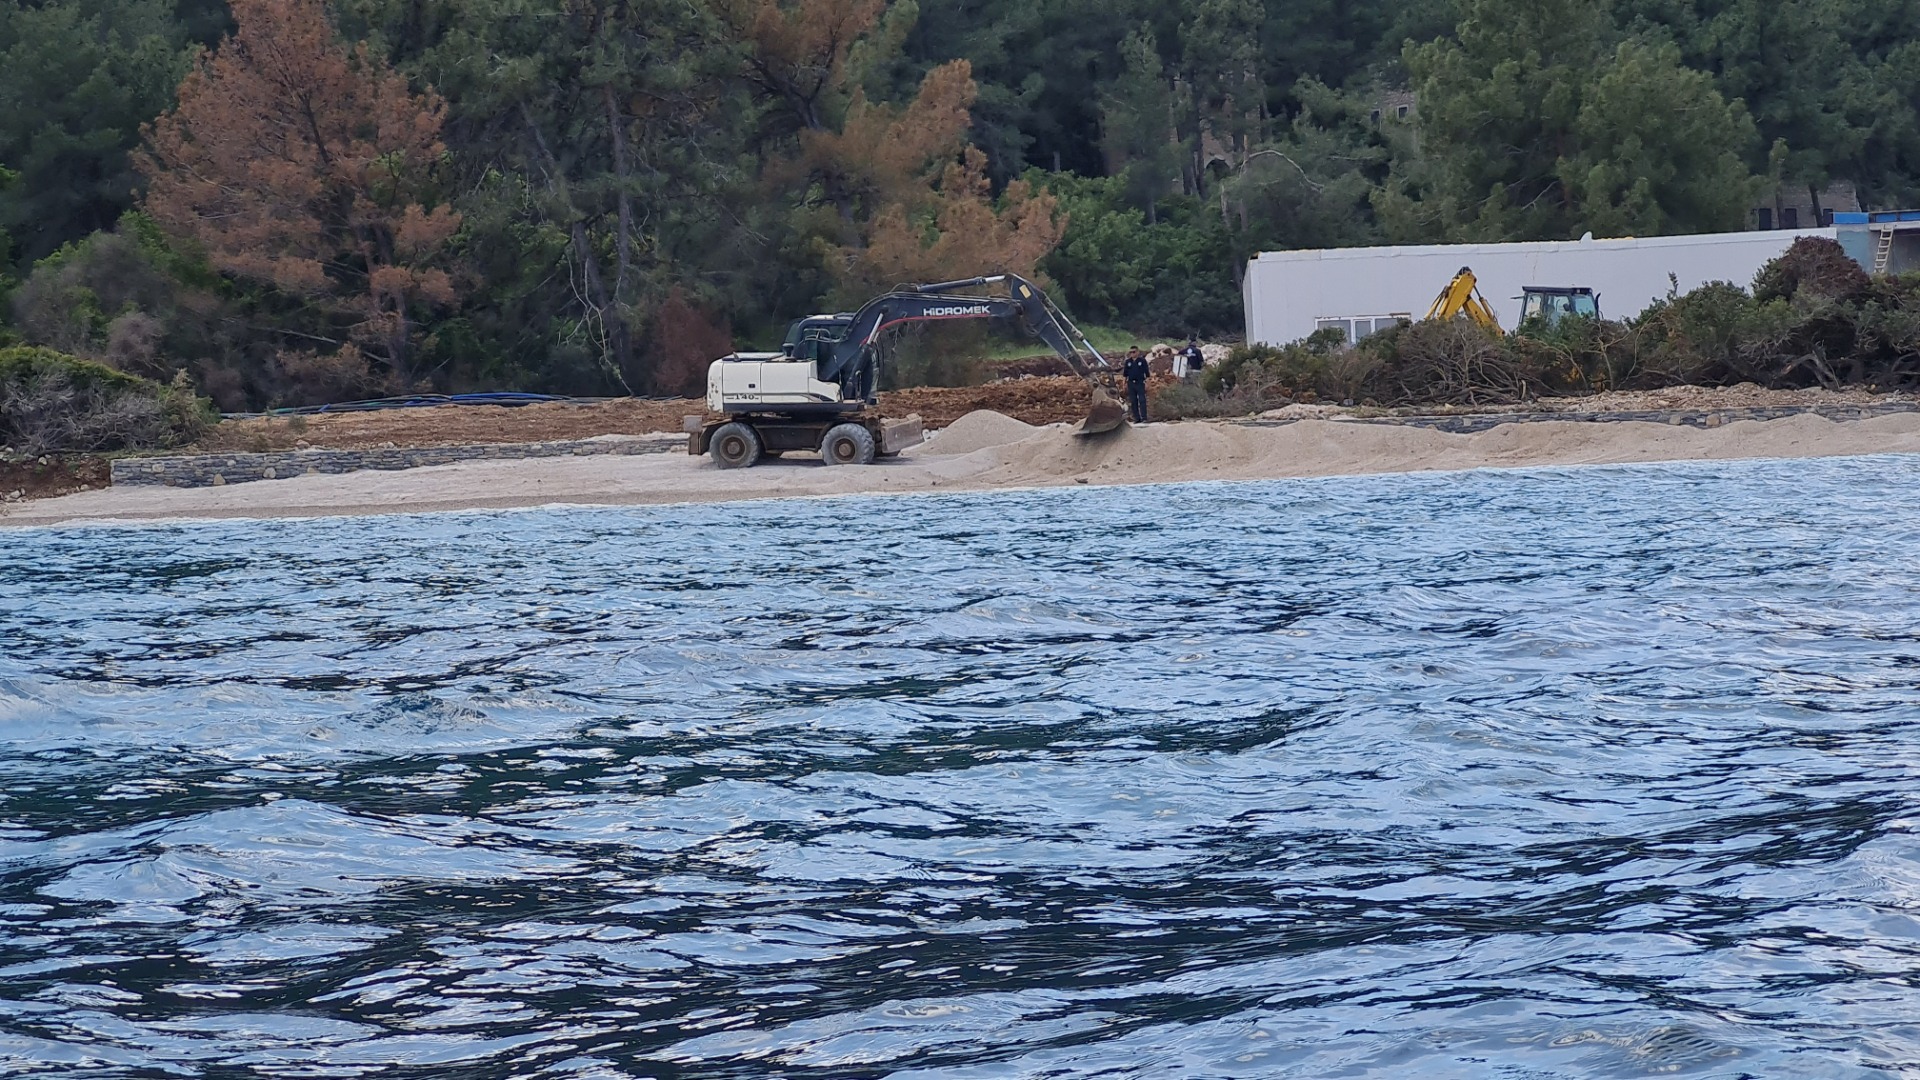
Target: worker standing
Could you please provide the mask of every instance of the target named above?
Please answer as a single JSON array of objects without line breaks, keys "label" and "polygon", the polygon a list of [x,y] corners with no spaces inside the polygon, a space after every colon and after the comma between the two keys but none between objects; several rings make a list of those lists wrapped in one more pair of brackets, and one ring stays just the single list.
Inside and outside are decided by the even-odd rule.
[{"label": "worker standing", "polygon": [[1149,363],[1137,344],[1129,348],[1122,370],[1127,383],[1129,406],[1133,421],[1137,423],[1147,423],[1146,385],[1149,373]]},{"label": "worker standing", "polygon": [[1205,365],[1204,356],[1197,342],[1197,335],[1189,334],[1185,348],[1176,353],[1174,374],[1183,381],[1189,377],[1198,374]]}]

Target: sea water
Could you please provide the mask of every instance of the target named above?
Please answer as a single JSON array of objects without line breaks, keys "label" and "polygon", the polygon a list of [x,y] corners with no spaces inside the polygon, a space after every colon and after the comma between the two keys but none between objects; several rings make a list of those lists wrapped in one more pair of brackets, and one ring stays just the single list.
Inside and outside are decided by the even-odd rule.
[{"label": "sea water", "polygon": [[0,1074],[40,1077],[1880,1077],[1920,1072],[1920,459],[1879,457],[640,508],[9,531],[0,563]]}]

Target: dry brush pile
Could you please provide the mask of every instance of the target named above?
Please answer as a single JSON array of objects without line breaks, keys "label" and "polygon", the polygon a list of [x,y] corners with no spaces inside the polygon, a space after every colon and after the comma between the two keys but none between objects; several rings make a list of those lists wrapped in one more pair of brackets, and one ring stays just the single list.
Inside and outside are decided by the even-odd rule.
[{"label": "dry brush pile", "polygon": [[29,458],[58,453],[85,453],[176,446],[198,436],[217,417],[208,401],[195,395],[184,375],[166,385],[41,347],[0,348],[0,448]]}]

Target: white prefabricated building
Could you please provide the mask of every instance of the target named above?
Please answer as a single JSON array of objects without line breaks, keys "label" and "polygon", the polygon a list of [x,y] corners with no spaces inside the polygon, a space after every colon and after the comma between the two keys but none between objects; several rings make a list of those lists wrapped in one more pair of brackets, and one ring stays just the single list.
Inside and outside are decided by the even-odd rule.
[{"label": "white prefabricated building", "polygon": [[1801,236],[1835,238],[1834,228],[1538,242],[1437,245],[1264,252],[1250,259],[1242,287],[1248,343],[1282,345],[1326,327],[1341,328],[1352,341],[1399,321],[1421,318],[1459,269],[1469,267],[1504,328],[1512,330],[1519,319],[1521,289],[1526,286],[1585,286],[1597,292],[1602,315],[1613,320],[1635,316],[1668,293],[1672,275],[1681,293],[1714,280],[1750,287],[1757,270]]}]

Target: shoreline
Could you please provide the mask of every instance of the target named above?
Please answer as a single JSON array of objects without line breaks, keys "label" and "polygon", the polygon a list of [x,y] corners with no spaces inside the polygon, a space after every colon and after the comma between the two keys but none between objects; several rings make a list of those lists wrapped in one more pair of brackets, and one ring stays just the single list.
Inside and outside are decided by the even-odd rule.
[{"label": "shoreline", "polygon": [[1263,426],[1221,421],[1168,422],[1126,429],[1112,437],[1078,441],[1060,425],[1033,427],[995,413],[973,413],[896,460],[865,467],[830,467],[810,458],[779,459],[741,470],[721,470],[708,461],[676,453],[621,457],[539,458],[475,461],[402,470],[303,476],[214,487],[115,487],[0,507],[0,529],[81,524],[132,524],[193,520],[300,518],[568,507],[667,505],[863,495],[965,493],[1503,469],[1920,453],[1920,412],[1838,421],[1808,415],[1699,428],[1639,421],[1527,420],[1464,434],[1400,425],[1317,419]]}]

